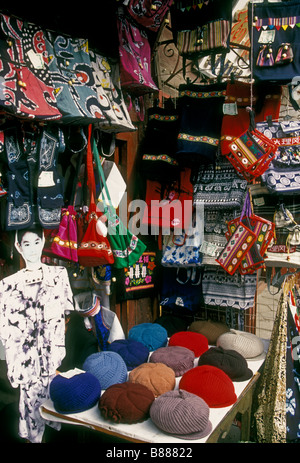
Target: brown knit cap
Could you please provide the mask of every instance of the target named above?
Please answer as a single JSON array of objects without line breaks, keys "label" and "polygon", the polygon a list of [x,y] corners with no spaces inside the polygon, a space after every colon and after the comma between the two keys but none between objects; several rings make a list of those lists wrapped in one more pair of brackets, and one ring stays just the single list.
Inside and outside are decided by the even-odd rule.
[{"label": "brown knit cap", "polygon": [[205,336],[208,340],[208,345],[216,345],[216,342],[219,336],[229,331],[231,329],[227,325],[221,322],[214,321],[208,320],[197,320],[192,322],[188,329],[190,331],[196,332],[201,334]]},{"label": "brown knit cap", "polygon": [[175,373],[173,369],[162,363],[145,363],[140,365],[131,371],[129,375],[128,381],[130,382],[142,384],[152,391],[155,397],[157,397],[162,394],[166,392],[174,389],[175,385]]}]

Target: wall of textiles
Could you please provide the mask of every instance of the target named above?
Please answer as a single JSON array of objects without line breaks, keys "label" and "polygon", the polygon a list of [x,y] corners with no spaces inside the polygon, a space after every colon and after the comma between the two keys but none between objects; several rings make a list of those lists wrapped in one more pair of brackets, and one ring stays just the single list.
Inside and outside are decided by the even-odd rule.
[{"label": "wall of textiles", "polygon": [[[24,12],[0,12],[0,264],[2,281],[24,265],[15,249],[15,232],[41,226],[44,234],[43,264],[66,267],[81,330],[95,336],[75,347],[78,326],[71,316],[65,340],[69,349],[61,370],[83,366],[84,354],[106,350],[114,340],[125,340],[136,327],[154,330],[159,324],[166,328],[168,337],[181,331],[202,333],[196,322],[218,322],[216,326],[228,334],[250,332],[263,351],[262,343],[256,334],[258,284],[262,281],[271,296],[281,290],[286,278],[300,270],[300,141],[299,102],[300,72],[298,68],[300,9],[299,1],[269,2],[207,0],[139,1],[112,2],[112,42],[104,44],[94,27],[76,27],[84,19],[77,17],[63,28],[68,12],[60,11],[59,24]],[[182,66],[177,94],[160,88],[154,63],[160,40],[167,27]],[[228,57],[232,50],[233,16],[239,6],[246,8],[249,43],[242,48],[247,65],[241,74],[227,76]],[[293,345],[298,334],[298,292],[291,291],[289,309],[286,316],[288,331],[283,333]],[[297,382],[297,369],[288,355],[289,345],[285,345],[287,382]],[[299,439],[291,415],[287,413],[283,434],[287,440]],[[143,207],[138,210],[127,210],[130,200],[139,200]],[[200,71],[203,58],[209,67],[211,78]],[[288,394],[297,394],[292,387],[287,387]],[[217,336],[211,344],[218,345]]]}]

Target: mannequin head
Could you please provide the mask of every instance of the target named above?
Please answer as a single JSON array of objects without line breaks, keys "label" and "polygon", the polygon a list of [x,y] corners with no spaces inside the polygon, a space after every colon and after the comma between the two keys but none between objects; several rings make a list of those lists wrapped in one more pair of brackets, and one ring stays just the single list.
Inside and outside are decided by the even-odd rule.
[{"label": "mannequin head", "polygon": [[32,229],[18,230],[16,233],[15,246],[18,251],[22,256],[25,262],[27,268],[32,269],[39,267],[41,264],[41,256],[45,241],[43,229],[39,227],[36,227]]}]

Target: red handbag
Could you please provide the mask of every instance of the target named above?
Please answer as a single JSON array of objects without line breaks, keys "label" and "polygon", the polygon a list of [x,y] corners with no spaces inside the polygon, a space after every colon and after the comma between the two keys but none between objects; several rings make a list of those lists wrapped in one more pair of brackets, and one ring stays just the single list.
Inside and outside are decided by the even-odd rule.
[{"label": "red handbag", "polygon": [[163,188],[162,183],[155,181],[147,180],[146,193],[145,201],[146,205],[143,218],[142,223],[146,225],[163,229],[177,229],[184,230],[188,228],[192,220],[193,202],[193,187],[190,181],[191,173],[191,168],[186,168],[181,171],[179,181],[175,181]]}]

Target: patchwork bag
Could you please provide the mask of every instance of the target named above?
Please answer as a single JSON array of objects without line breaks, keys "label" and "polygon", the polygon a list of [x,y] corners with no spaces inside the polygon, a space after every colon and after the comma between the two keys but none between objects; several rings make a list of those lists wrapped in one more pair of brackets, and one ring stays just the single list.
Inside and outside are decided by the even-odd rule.
[{"label": "patchwork bag", "polygon": [[287,83],[300,74],[299,54],[300,46],[300,33],[298,25],[300,14],[300,6],[298,1],[278,2],[269,2],[265,0],[261,3],[249,2],[248,7],[248,13],[249,35],[253,52],[253,75],[256,80],[261,81],[270,81],[283,83]]},{"label": "patchwork bag", "polygon": [[94,51],[89,50],[89,53],[93,75],[95,82],[95,87],[102,113],[106,118],[99,118],[98,125],[103,131],[116,133],[123,132],[128,132],[136,130],[130,118],[124,99],[121,87],[120,78],[119,63],[105,57]]},{"label": "patchwork bag", "polygon": [[126,5],[127,11],[134,20],[136,22],[145,28],[150,30],[154,32],[157,32],[161,25],[163,20],[167,14],[174,0],[130,0],[125,3]]},{"label": "patchwork bag", "polygon": [[119,41],[120,73],[121,87],[129,93],[138,96],[159,90],[153,80],[151,73],[151,49],[147,33],[143,28],[139,27],[131,21],[126,16],[123,9],[119,7],[117,17],[117,25]]},{"label": "patchwork bag", "polygon": [[55,90],[57,105],[62,115],[61,122],[68,123],[77,123],[86,124],[94,122],[95,123],[101,119],[105,120],[98,97],[95,84],[88,47],[88,40],[71,37],[61,34],[57,34],[47,31],[45,35],[46,50],[49,64],[49,69]]},{"label": "patchwork bag", "polygon": [[239,174],[249,181],[261,176],[268,168],[271,162],[275,158],[275,154],[277,149],[274,143],[262,133],[255,128],[253,111],[250,115],[250,127],[242,134],[234,139],[232,143],[229,146],[230,152],[226,156],[227,158],[235,168]]},{"label": "patchwork bag", "polygon": [[240,310],[248,310],[254,306],[257,283],[257,278],[256,273],[252,274],[241,275],[240,272],[236,272],[234,275],[230,275],[228,272],[221,268],[216,269],[215,266],[205,266],[202,278],[202,287],[204,303],[206,307],[219,307],[230,308]]},{"label": "patchwork bag", "polygon": [[43,31],[36,26],[24,22],[14,17],[0,14],[0,92],[1,96],[0,103],[0,110],[22,118],[38,120],[60,120],[61,114],[57,106],[56,94],[50,73],[47,59],[45,55],[45,39]]}]

